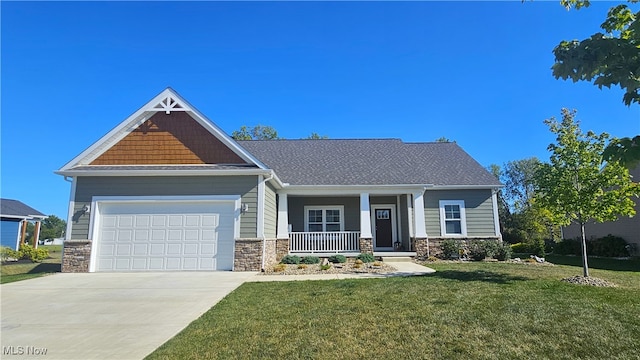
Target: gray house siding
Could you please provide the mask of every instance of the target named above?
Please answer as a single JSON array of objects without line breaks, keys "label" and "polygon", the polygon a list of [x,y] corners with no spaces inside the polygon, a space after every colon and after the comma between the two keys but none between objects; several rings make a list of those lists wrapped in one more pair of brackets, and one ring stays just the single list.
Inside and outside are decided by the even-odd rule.
[{"label": "gray house siding", "polygon": [[425,202],[425,217],[427,234],[431,237],[436,237],[441,236],[439,204],[439,200],[464,200],[466,213],[467,236],[472,237],[495,236],[494,219],[493,215],[492,192],[489,188],[480,190],[432,190],[426,191],[424,196]]},{"label": "gray house siding", "polygon": [[228,176],[210,177],[206,176],[188,177],[77,177],[75,203],[72,219],[71,239],[87,239],[89,234],[89,227],[90,215],[82,212],[83,206],[91,204],[92,196],[156,196],[221,195],[241,195],[241,202],[249,205],[249,211],[241,216],[240,237],[245,238],[255,238],[257,234],[257,176]]},{"label": "gray house siding", "polygon": [[344,209],[345,231],[360,231],[360,215],[359,211],[360,201],[359,197],[304,197],[288,196],[288,203],[289,222],[292,226],[292,232],[301,232],[305,231],[304,225],[305,221],[304,206],[314,206],[343,205]]},{"label": "gray house siding", "polygon": [[266,238],[276,238],[277,215],[276,194],[275,190],[271,184],[267,183],[265,187],[264,228],[264,234]]}]

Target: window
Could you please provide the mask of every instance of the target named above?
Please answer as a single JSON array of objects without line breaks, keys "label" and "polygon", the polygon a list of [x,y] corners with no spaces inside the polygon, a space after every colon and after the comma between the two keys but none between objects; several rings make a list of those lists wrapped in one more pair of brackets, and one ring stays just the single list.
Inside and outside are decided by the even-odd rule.
[{"label": "window", "polygon": [[312,232],[325,232],[344,231],[344,220],[343,215],[344,211],[343,206],[315,206],[313,207],[309,206],[305,208],[305,231]]},{"label": "window", "polygon": [[460,200],[442,200],[439,202],[440,216],[441,236],[466,236],[467,234],[466,224],[465,207],[464,201]]}]

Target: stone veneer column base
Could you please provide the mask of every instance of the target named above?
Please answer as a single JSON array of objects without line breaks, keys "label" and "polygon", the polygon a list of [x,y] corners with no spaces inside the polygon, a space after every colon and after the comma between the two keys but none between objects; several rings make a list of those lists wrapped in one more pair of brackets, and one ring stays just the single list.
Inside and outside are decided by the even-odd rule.
[{"label": "stone veneer column base", "polygon": [[263,239],[253,238],[243,238],[235,240],[234,259],[234,264],[233,271],[260,271],[262,266],[263,244]]},{"label": "stone veneer column base", "polygon": [[359,244],[360,252],[362,253],[366,253],[373,254],[373,245],[372,238],[360,238],[359,240]]},{"label": "stone veneer column base", "polygon": [[92,240],[70,240],[64,241],[61,271],[64,273],[80,273],[89,272],[89,268],[91,255]]},{"label": "stone veneer column base", "polygon": [[424,260],[428,258],[429,254],[429,242],[428,238],[414,238],[413,241],[415,248],[416,254],[416,258],[420,260]]},{"label": "stone veneer column base", "polygon": [[277,262],[281,261],[283,257],[289,254],[289,240],[288,238],[286,239],[277,239],[276,242],[276,260]]}]

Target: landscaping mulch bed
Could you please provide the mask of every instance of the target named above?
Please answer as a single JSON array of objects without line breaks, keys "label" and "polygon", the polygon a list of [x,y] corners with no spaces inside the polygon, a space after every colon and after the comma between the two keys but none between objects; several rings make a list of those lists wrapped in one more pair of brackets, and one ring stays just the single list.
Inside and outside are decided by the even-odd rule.
[{"label": "landscaping mulch bed", "polygon": [[336,264],[330,263],[330,268],[326,270],[321,270],[320,264],[298,264],[286,264],[283,271],[275,271],[273,266],[266,269],[262,274],[265,275],[307,275],[330,274],[384,274],[396,271],[394,267],[386,263],[379,261],[371,263],[364,263],[357,267],[354,260],[350,259],[345,263],[340,263]]},{"label": "landscaping mulch bed", "polygon": [[576,276],[564,278],[563,277],[562,281],[574,284],[594,286],[601,287],[617,287],[617,285],[606,280],[598,278],[592,277]]}]

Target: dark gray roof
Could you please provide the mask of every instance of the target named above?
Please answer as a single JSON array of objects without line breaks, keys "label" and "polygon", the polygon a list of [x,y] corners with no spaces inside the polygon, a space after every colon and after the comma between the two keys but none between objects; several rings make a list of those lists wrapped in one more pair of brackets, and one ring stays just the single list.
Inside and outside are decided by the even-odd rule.
[{"label": "dark gray roof", "polygon": [[369,140],[353,139],[340,140],[335,139],[323,140],[267,140],[237,141],[240,145],[273,170],[283,182],[293,185],[383,185],[406,184],[461,185],[476,185],[499,186],[500,182],[455,143],[405,143],[398,139],[373,139]]},{"label": "dark gray roof", "polygon": [[10,217],[30,218],[32,217],[45,218],[48,217],[44,214],[17,200],[9,199],[0,199],[0,215]]}]

